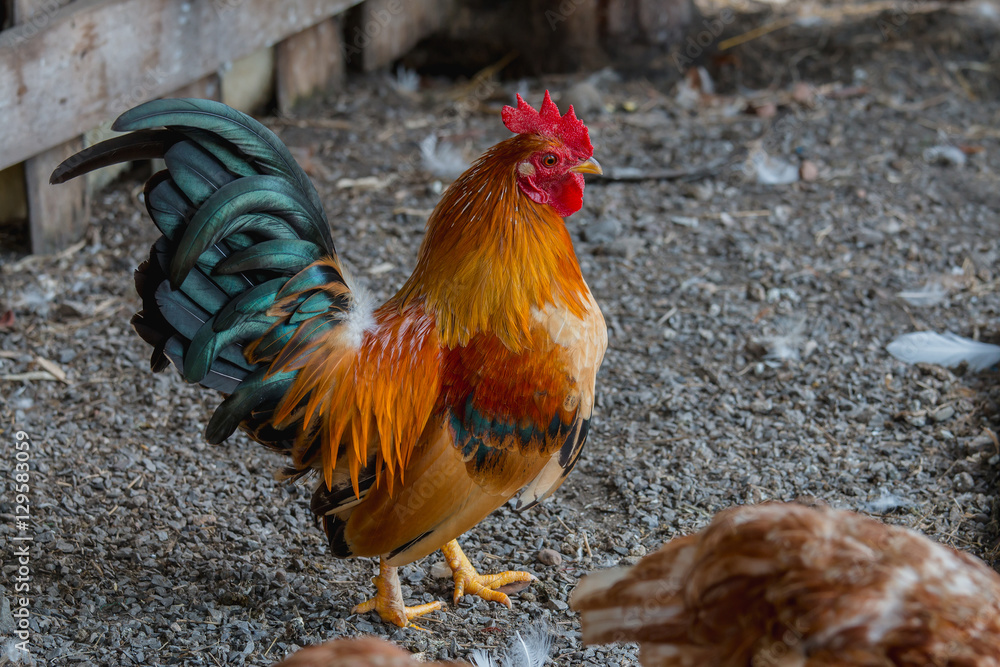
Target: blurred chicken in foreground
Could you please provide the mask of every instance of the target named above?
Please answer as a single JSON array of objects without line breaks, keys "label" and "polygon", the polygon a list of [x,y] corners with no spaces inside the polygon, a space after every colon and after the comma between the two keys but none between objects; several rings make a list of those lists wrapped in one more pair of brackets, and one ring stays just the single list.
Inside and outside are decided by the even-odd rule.
[{"label": "blurred chicken in foreground", "polygon": [[571,606],[582,613],[582,640],[587,643],[639,641],[643,666],[763,666],[903,665],[1000,666],[1000,577],[980,560],[936,543],[912,531],[849,512],[775,503],[727,509],[717,515],[705,531],[673,540],[632,567],[609,569],[584,578],[572,595]]},{"label": "blurred chicken in foreground", "polygon": [[467,663],[444,662],[424,663],[420,662],[409,653],[386,641],[372,637],[364,637],[356,639],[343,639],[301,649],[273,667],[416,667],[421,664],[427,667],[469,667]]},{"label": "blurred chicken in foreground", "polygon": [[443,662],[425,663],[393,644],[374,637],[365,637],[354,639],[341,639],[301,649],[273,667],[413,667],[420,665],[447,667],[542,667],[548,658],[552,643],[551,636],[546,623],[542,620],[515,634],[503,655],[496,651],[476,650],[470,654],[471,665],[465,662]]}]

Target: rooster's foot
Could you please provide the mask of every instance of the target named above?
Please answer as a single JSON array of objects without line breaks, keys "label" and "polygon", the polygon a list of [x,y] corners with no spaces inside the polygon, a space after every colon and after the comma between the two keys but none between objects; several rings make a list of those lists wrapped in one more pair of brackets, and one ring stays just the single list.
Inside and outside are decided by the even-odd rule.
[{"label": "rooster's foot", "polygon": [[370,611],[377,611],[383,621],[402,627],[413,627],[419,629],[424,629],[411,623],[412,619],[419,617],[442,608],[444,603],[435,602],[409,607],[404,605],[396,567],[389,566],[380,558],[380,574],[372,579],[377,589],[376,596],[354,607],[352,613],[366,613]]},{"label": "rooster's foot", "polygon": [[455,585],[454,601],[456,605],[463,595],[477,595],[485,600],[497,602],[511,608],[512,604],[508,596],[496,589],[513,583],[533,581],[537,578],[528,572],[516,571],[509,571],[495,574],[481,575],[476,571],[456,540],[452,540],[442,548],[447,564],[453,572],[453,578]]}]

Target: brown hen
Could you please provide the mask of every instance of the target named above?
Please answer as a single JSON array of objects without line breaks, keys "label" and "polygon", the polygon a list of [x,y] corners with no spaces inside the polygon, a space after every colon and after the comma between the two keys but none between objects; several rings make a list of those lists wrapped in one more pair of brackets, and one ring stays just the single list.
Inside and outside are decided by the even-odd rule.
[{"label": "brown hen", "polygon": [[372,637],[365,637],[356,639],[343,639],[301,649],[272,667],[419,667],[470,667],[465,663],[443,662],[421,663],[409,653],[386,641]]},{"label": "brown hen", "polygon": [[617,568],[595,573],[583,579],[572,595],[571,606],[582,613],[582,636],[584,643],[639,641],[643,666],[776,666],[786,667],[869,666],[922,666],[983,667],[1000,665],[1000,576],[976,558],[934,542],[917,533],[849,512],[791,504],[774,503],[725,509],[702,532],[673,540],[631,568]]}]

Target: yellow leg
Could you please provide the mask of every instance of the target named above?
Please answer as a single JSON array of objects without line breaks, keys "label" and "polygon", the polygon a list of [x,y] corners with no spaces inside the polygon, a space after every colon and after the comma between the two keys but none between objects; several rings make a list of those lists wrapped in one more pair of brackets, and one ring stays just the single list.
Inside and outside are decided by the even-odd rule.
[{"label": "yellow leg", "polygon": [[455,585],[454,601],[456,605],[463,595],[477,595],[486,600],[500,603],[510,608],[512,607],[509,597],[505,594],[494,589],[516,582],[524,582],[537,580],[531,573],[519,571],[510,571],[488,575],[480,575],[474,568],[455,539],[441,548],[446,560],[453,573],[453,578]]},{"label": "yellow leg", "polygon": [[442,608],[444,603],[436,602],[409,607],[405,607],[402,595],[396,567],[388,566],[384,559],[380,559],[380,574],[372,579],[377,589],[376,596],[354,607],[351,613],[365,613],[373,610],[378,612],[383,621],[394,624],[400,627],[414,627],[422,629],[409,622],[413,619]]}]

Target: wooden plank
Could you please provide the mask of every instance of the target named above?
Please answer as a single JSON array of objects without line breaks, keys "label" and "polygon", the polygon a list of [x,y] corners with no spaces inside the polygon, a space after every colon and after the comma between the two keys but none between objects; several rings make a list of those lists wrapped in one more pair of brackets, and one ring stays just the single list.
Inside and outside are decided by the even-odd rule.
[{"label": "wooden plank", "polygon": [[334,18],[320,23],[279,43],[276,48],[276,60],[275,79],[277,100],[279,113],[290,113],[297,103],[344,80],[345,66],[340,21]]},{"label": "wooden plank", "polygon": [[[48,182],[50,172],[59,162],[87,145],[84,137],[77,135],[73,140],[51,149],[24,162],[23,166],[29,235],[32,252],[36,254],[48,254],[56,252],[78,240],[83,234],[89,221],[88,193],[92,190],[84,179],[79,179],[66,189],[51,187]],[[13,0],[12,6],[13,22],[25,36],[35,34],[45,26],[57,10],[68,4],[70,0]]]},{"label": "wooden plank", "polygon": [[443,27],[453,8],[451,0],[368,0],[351,15],[347,28],[344,49],[348,63],[365,71],[371,71],[388,65],[411,49],[424,37]]},{"label": "wooden plank", "polygon": [[23,165],[19,164],[0,171],[0,224],[25,221],[27,217],[27,205]]},{"label": "wooden plank", "polygon": [[255,0],[77,0],[40,20],[0,32],[0,161],[0,169],[26,159],[40,151],[69,140],[114,117],[126,108],[168,93],[217,70],[225,64],[260,50],[357,4],[358,0]]},{"label": "wooden plank", "polygon": [[49,185],[49,177],[53,169],[66,158],[84,148],[83,137],[78,138],[46,151],[24,162],[24,167],[29,216],[29,229],[32,254],[48,254],[56,252],[82,237],[89,220],[89,201],[85,179],[75,179],[57,187]]},{"label": "wooden plank", "polygon": [[274,48],[266,48],[235,61],[221,72],[221,100],[226,104],[241,111],[253,114],[261,111],[270,106],[274,96],[275,64]]}]

